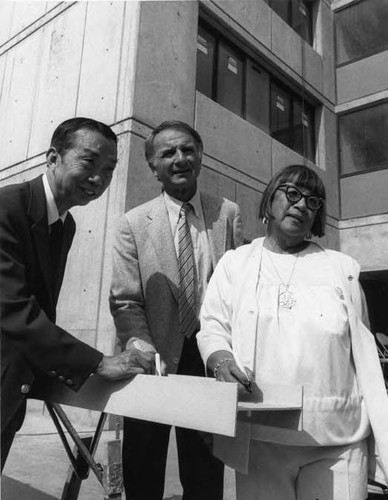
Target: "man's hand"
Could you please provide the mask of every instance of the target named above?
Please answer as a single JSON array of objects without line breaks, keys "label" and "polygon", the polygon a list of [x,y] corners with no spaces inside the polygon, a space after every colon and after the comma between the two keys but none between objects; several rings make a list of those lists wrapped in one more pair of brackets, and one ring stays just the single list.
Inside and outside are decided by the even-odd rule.
[{"label": "man's hand", "polygon": [[143,374],[152,373],[154,366],[154,352],[144,352],[131,345],[127,350],[116,356],[104,356],[99,364],[95,373],[107,380],[112,381],[130,378],[137,374]]}]

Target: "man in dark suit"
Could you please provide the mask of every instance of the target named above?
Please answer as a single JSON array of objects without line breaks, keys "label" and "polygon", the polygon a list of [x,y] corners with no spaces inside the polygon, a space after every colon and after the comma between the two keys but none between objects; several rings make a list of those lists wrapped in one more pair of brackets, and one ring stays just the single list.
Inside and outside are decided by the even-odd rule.
[{"label": "man in dark suit", "polygon": [[[200,135],[187,124],[180,122],[164,122],[155,129],[145,143],[146,158],[155,176],[162,184],[163,192],[159,197],[130,211],[120,218],[113,251],[113,275],[110,301],[117,332],[122,348],[126,348],[128,342],[141,341],[145,351],[160,353],[165,372],[199,376],[204,376],[204,368],[198,350],[195,336],[199,329],[199,309],[212,271],[225,251],[241,244],[242,237],[239,206],[229,200],[197,191],[197,179],[200,174],[203,145]],[[170,426],[129,419],[124,419],[123,472],[127,500],[162,500]],[[192,430],[176,428],[180,476],[184,500],[221,500],[223,496],[223,464],[209,452],[209,437]]]},{"label": "man in dark suit", "polygon": [[67,256],[75,231],[75,223],[68,210],[75,205],[85,205],[101,196],[109,185],[117,162],[117,138],[113,131],[105,124],[86,118],[74,118],[64,122],[55,129],[47,155],[47,172],[31,181],[6,186],[0,189],[0,277],[1,375],[2,402],[1,407],[1,468],[3,468],[16,431],[21,427],[25,414],[26,398],[36,377],[55,377],[76,392],[91,374],[97,374],[108,380],[116,380],[149,370],[152,356],[133,347],[116,357],[106,356],[76,338],[55,324],[57,301],[64,273]]}]

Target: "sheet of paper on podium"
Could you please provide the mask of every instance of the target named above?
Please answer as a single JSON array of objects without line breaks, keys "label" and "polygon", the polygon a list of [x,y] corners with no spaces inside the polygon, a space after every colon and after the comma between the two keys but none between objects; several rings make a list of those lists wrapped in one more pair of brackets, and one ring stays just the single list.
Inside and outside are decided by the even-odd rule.
[{"label": "sheet of paper on podium", "polygon": [[34,390],[30,397],[54,403],[58,403],[81,408],[167,424],[230,436],[234,436],[236,428],[237,398],[237,384],[231,383],[221,383],[208,378],[178,375],[170,375],[166,377],[147,375],[137,375],[130,381],[109,383],[96,376],[90,377],[77,393],[54,379]]},{"label": "sheet of paper on podium", "polygon": [[278,411],[299,410],[302,408],[303,396],[303,387],[298,385],[288,385],[264,383],[259,386],[253,382],[252,387],[252,394],[247,394],[246,397],[239,401],[238,406],[238,411],[242,412],[247,411]]}]

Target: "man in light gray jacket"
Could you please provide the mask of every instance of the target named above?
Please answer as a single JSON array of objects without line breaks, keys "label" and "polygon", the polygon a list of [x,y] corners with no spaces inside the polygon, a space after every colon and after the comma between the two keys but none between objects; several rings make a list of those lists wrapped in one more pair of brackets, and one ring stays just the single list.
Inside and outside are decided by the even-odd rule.
[{"label": "man in light gray jacket", "polygon": [[[200,173],[203,147],[202,139],[196,131],[184,122],[173,121],[160,124],[145,141],[145,153],[149,166],[164,189],[160,196],[130,211],[119,219],[113,253],[113,275],[110,302],[119,340],[124,350],[129,342],[140,341],[144,349],[160,353],[164,373],[204,376],[204,368],[197,348],[196,335],[199,329],[199,311],[209,279],[218,261],[227,250],[239,246],[242,242],[241,224],[239,207],[231,201],[201,192],[197,188],[197,179]],[[163,500],[165,472],[170,426],[125,418],[124,429],[123,456],[124,482],[127,498],[133,500]],[[223,500],[223,464],[212,455],[201,434],[192,430],[176,428],[179,465],[184,500]]]}]

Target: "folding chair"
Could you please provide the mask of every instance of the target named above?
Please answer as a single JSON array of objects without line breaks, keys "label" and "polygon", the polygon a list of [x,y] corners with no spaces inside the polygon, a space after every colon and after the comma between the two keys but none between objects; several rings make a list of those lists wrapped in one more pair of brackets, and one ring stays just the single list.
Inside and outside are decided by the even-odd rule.
[{"label": "folding chair", "polygon": [[[382,368],[385,381],[387,389],[388,391],[388,335],[380,332],[375,334],[375,339],[379,357]],[[379,500],[388,499],[388,489],[386,486],[374,481],[369,480],[368,485],[368,500]]]},{"label": "folding chair", "polygon": [[385,381],[388,390],[388,335],[381,332],[376,332],[375,337],[376,343],[379,357],[382,368]]}]

